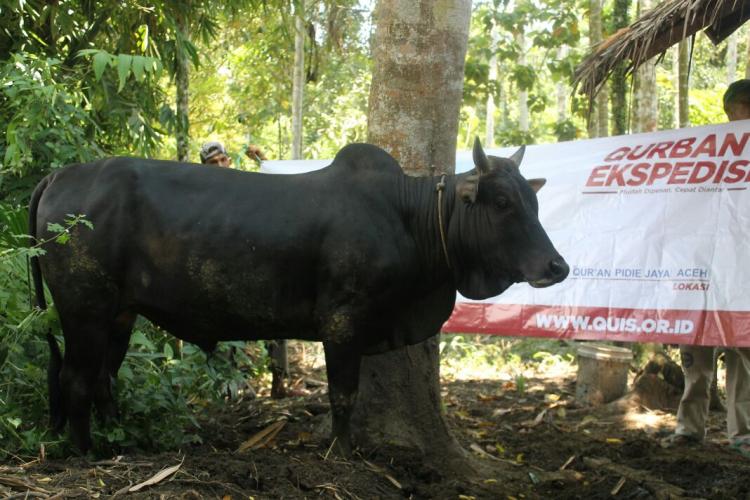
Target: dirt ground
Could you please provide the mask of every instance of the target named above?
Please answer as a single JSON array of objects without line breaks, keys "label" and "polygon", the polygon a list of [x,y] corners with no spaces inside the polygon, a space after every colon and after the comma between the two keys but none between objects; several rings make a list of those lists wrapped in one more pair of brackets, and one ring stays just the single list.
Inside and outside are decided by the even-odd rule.
[{"label": "dirt ground", "polygon": [[[391,447],[360,451],[352,460],[342,460],[327,451],[321,431],[328,426],[326,386],[309,387],[311,394],[277,401],[264,396],[227,403],[225,407],[200,415],[202,443],[176,452],[152,455],[130,454],[97,461],[75,458],[0,465],[0,498],[108,498],[114,496],[145,498],[299,499],[304,498],[368,499],[577,498],[750,498],[750,461],[730,451],[723,436],[723,414],[712,413],[709,439],[702,445],[678,448],[661,448],[659,439],[674,427],[674,413],[635,408],[614,412],[611,407],[583,408],[575,403],[575,371],[526,378],[521,388],[512,381],[484,380],[446,382],[442,388],[449,426],[482,472],[476,477],[455,477],[434,465],[426,464],[421,454]],[[154,484],[138,486],[151,478]],[[246,451],[237,451],[245,443]]]}]

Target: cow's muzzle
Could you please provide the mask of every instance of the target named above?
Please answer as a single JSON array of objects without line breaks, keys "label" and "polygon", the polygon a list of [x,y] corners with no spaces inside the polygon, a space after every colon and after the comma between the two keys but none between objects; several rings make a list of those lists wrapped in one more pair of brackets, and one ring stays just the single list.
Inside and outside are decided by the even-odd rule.
[{"label": "cow's muzzle", "polygon": [[544,275],[542,278],[534,280],[529,280],[528,283],[535,288],[544,288],[560,282],[564,280],[568,276],[570,269],[565,260],[560,256],[550,260],[546,267]]}]

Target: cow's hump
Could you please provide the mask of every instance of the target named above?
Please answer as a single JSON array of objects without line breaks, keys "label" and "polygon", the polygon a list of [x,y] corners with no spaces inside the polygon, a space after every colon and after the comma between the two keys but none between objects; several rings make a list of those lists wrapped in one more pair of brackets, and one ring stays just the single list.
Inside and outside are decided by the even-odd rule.
[{"label": "cow's hump", "polygon": [[397,161],[391,155],[381,148],[374,145],[363,143],[354,143],[346,146],[339,151],[335,157],[330,167],[336,170],[341,170],[349,172],[366,171],[374,170],[380,172],[388,172],[398,174],[403,174],[403,170]]}]

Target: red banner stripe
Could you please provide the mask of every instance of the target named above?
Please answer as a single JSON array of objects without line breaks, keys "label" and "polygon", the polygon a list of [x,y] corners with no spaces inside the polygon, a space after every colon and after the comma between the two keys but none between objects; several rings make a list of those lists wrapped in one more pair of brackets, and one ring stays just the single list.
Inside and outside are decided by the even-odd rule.
[{"label": "red banner stripe", "polygon": [[477,333],[508,336],[522,336],[565,339],[637,342],[649,342],[740,347],[750,347],[750,312],[740,311],[713,311],[637,309],[506,304],[467,303],[458,302],[452,315],[442,328],[444,333]]}]

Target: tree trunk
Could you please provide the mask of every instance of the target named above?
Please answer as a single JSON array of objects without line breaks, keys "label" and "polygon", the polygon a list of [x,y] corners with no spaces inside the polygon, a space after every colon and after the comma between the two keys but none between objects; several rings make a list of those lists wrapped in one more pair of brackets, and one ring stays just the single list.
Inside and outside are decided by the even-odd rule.
[{"label": "tree trunk", "polygon": [[604,83],[596,99],[597,101],[596,107],[597,115],[597,137],[605,137],[609,136],[609,112],[608,108],[609,100],[609,92],[607,87],[607,83]]},{"label": "tree trunk", "polygon": [[[612,119],[612,135],[623,135],[628,132],[627,113],[627,95],[628,91],[625,73],[625,62],[620,62],[615,68],[610,79]],[[613,32],[626,27],[629,19],[628,13],[630,0],[615,0],[612,14],[613,20]]]},{"label": "tree trunk", "polygon": [[655,73],[655,62],[651,61],[643,64],[639,70],[639,94],[638,125],[637,132],[648,132],[657,130],[657,93]]},{"label": "tree trunk", "polygon": [[639,124],[638,120],[640,104],[640,95],[639,91],[640,87],[640,76],[638,70],[632,74],[633,88],[631,100],[631,105],[629,110],[630,122],[630,128],[632,133],[636,133],[639,132]]},{"label": "tree trunk", "polygon": [[681,128],[690,126],[689,113],[689,44],[688,40],[683,40],[678,45],[678,90],[679,98],[678,113],[679,127]]},{"label": "tree trunk", "polygon": [[188,55],[180,40],[188,40],[188,35],[187,24],[185,16],[179,16],[177,19],[177,28],[179,31],[175,45],[176,64],[175,73],[176,97],[176,138],[177,160],[184,162],[189,161],[189,64]]},{"label": "tree trunk", "polygon": [[[368,111],[368,141],[384,148],[397,158],[408,173],[415,175],[433,175],[443,172],[451,173],[454,168],[459,111],[462,98],[464,60],[467,47],[471,0],[380,0],[375,11],[376,29],[373,45],[374,64]],[[420,344],[363,359],[359,395],[352,422],[354,438],[361,443],[394,443],[419,449],[431,461],[456,470],[466,467],[465,454],[450,433],[444,420],[440,399],[438,337],[436,336]]]},{"label": "tree trunk", "polygon": [[494,146],[495,119],[495,113],[496,109],[494,96],[495,94],[495,87],[493,84],[497,84],[498,72],[498,63],[496,51],[499,38],[498,27],[493,21],[491,32],[491,43],[490,47],[491,55],[489,62],[489,72],[488,79],[489,87],[486,110],[486,127],[485,146],[490,147]]},{"label": "tree trunk", "polygon": [[[609,135],[609,114],[608,110],[609,94],[606,81],[596,98],[597,126],[597,137],[605,137]],[[601,0],[591,0],[591,6],[592,10],[591,19],[591,42],[592,46],[599,45],[603,39],[602,7]],[[594,7],[596,11],[596,15],[594,15]]]},{"label": "tree trunk", "polygon": [[679,121],[679,103],[680,99],[679,86],[680,77],[679,68],[679,43],[674,46],[674,50],[668,52],[668,53],[672,60],[672,76],[671,80],[673,93],[673,128],[680,128]]},{"label": "tree trunk", "polygon": [[[528,97],[528,92],[519,88],[518,93],[518,122],[519,130],[523,132],[529,132],[529,126]],[[526,65],[526,39],[523,27],[521,27],[516,35],[516,41],[519,47],[518,65],[522,66]]]},{"label": "tree trunk", "polygon": [[[590,50],[592,50],[602,41],[601,0],[589,0],[589,42]],[[603,93],[607,94],[604,85],[599,94],[591,104],[590,109],[588,128],[588,132],[589,138],[599,137],[600,132],[600,116],[601,118],[600,108],[602,100],[600,98]]]},{"label": "tree trunk", "polygon": [[726,64],[727,68],[727,86],[736,80],[737,64],[737,60],[738,56],[737,51],[738,42],[736,32],[728,37],[727,42]]},{"label": "tree trunk", "polygon": [[292,154],[292,159],[302,159],[302,138],[303,129],[302,125],[303,107],[304,67],[304,39],[305,35],[304,26],[304,0],[298,0],[295,4],[295,46],[293,76],[292,107],[292,133],[293,137]]},{"label": "tree trunk", "polygon": [[500,113],[500,128],[504,130],[508,125],[509,106],[508,101],[508,94],[507,87],[508,83],[504,80],[500,80],[498,83],[499,89]]},{"label": "tree trunk", "polygon": [[[652,58],[641,66],[638,71],[639,84],[637,132],[648,132],[657,130],[658,122],[657,93],[656,81],[655,58]],[[640,0],[641,5],[640,10],[643,15],[651,9],[653,0]]]},{"label": "tree trunk", "polygon": [[[564,122],[567,118],[567,103],[568,91],[562,80],[556,83],[557,109],[557,122],[560,124]],[[567,57],[568,51],[568,46],[563,45],[558,48],[557,55],[557,59],[560,61]]]}]

